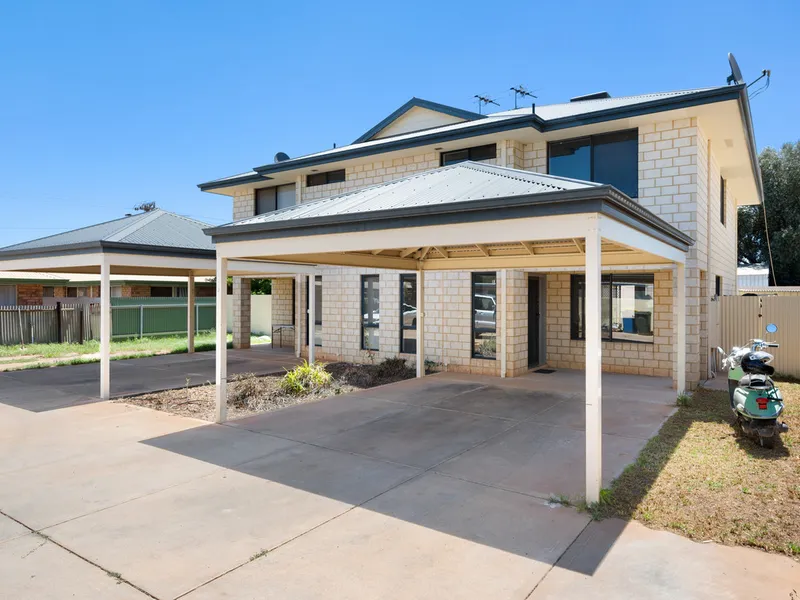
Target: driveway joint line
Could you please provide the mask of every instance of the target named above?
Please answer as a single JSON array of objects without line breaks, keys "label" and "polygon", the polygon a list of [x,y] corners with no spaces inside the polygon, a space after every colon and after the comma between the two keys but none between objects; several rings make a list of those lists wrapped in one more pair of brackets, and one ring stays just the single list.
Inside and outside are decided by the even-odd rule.
[{"label": "driveway joint line", "polygon": [[590,518],[589,520],[579,533],[574,537],[572,541],[558,557],[549,567],[545,573],[534,586],[530,592],[525,598],[525,600],[530,600],[535,592],[536,590],[555,568],[561,560],[591,524],[594,521]]}]

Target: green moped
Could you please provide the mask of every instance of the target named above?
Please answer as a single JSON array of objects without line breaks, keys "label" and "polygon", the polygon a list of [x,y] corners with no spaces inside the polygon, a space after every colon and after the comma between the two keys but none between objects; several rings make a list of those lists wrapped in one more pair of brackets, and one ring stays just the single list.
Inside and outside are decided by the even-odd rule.
[{"label": "green moped", "polygon": [[[778,348],[779,344],[753,338],[744,347],[733,347],[729,355],[720,348],[717,349],[723,357],[722,366],[728,373],[728,386],[731,408],[735,416],[737,424],[745,435],[751,438],[765,448],[773,448],[780,433],[788,432],[788,424],[778,420],[784,409],[783,397],[771,378],[775,370],[770,364],[774,357],[765,351],[766,348]],[[769,324],[766,329],[768,333],[777,333],[777,325]]]}]

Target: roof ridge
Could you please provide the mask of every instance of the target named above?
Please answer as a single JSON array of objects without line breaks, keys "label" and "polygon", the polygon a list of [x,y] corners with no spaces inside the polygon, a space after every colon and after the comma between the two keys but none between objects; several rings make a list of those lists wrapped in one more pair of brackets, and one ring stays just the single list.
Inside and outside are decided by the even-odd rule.
[{"label": "roof ridge", "polygon": [[136,215],[125,216],[106,221],[72,229],[67,229],[64,231],[54,234],[21,242],[0,248],[0,250],[7,250],[12,249],[17,246],[30,244],[35,242],[39,242],[45,240],[63,235],[69,233],[81,231],[127,219],[139,218],[143,215],[138,214]]},{"label": "roof ridge", "polygon": [[[468,165],[472,167],[476,167],[481,170],[493,169],[497,169],[514,173],[520,175],[515,178],[521,180],[525,180],[524,176],[531,178],[536,178],[553,180],[558,181],[564,181],[598,187],[602,185],[596,182],[554,175],[546,173],[541,173],[537,171],[530,171],[513,167],[498,165],[492,165],[488,163],[480,163],[473,161],[465,161],[457,164]],[[512,175],[498,174],[502,176],[510,177]],[[549,185],[552,187],[558,187],[545,183],[542,185]]]},{"label": "roof ridge", "polygon": [[677,90],[654,92],[650,92],[639,94],[634,94],[623,96],[614,96],[607,98],[599,98],[573,102],[574,101],[561,102],[550,104],[541,104],[540,107],[545,107],[567,105],[588,102],[623,100],[634,98],[639,98],[647,96],[655,96],[674,95],[699,92],[728,86],[707,86],[709,87],[693,88],[689,88],[681,90]]},{"label": "roof ridge", "polygon": [[165,211],[157,208],[153,210],[143,213],[141,218],[125,227],[110,234],[102,239],[104,241],[121,241],[129,235],[140,229],[144,226],[160,217]]}]

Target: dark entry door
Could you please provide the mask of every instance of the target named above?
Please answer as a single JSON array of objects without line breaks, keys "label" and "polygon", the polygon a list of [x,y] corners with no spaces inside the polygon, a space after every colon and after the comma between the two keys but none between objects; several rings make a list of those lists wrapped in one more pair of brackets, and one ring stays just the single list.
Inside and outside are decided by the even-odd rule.
[{"label": "dark entry door", "polygon": [[540,311],[539,278],[528,278],[528,366],[532,367],[540,364],[540,357],[539,353],[540,343]]}]

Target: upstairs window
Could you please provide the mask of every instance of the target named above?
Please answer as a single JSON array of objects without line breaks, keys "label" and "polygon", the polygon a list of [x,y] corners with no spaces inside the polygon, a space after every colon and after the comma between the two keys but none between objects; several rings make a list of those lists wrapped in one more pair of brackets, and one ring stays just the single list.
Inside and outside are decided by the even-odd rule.
[{"label": "upstairs window", "polygon": [[[601,338],[608,341],[639,342],[652,343],[654,339],[654,274],[611,274],[602,276],[601,285]],[[571,339],[585,340],[585,299],[586,295],[584,275],[573,275],[571,279]]]},{"label": "upstairs window", "polygon": [[307,175],[306,182],[306,187],[311,187],[328,184],[346,182],[346,176],[345,169],[338,170],[320,173],[315,173]]},{"label": "upstairs window", "polygon": [[726,180],[722,177],[720,177],[720,222],[724,225],[726,225]]},{"label": "upstairs window", "polygon": [[633,199],[638,197],[638,129],[623,131],[557,142],[548,143],[548,174],[612,185]]},{"label": "upstairs window", "polygon": [[460,150],[443,152],[440,157],[440,165],[444,166],[469,160],[474,161],[480,161],[494,159],[496,158],[496,144],[490,144],[488,145],[478,146]]},{"label": "upstairs window", "polygon": [[288,184],[286,185],[276,186],[256,189],[255,210],[256,215],[263,214],[291,206],[295,205],[295,184]]}]

